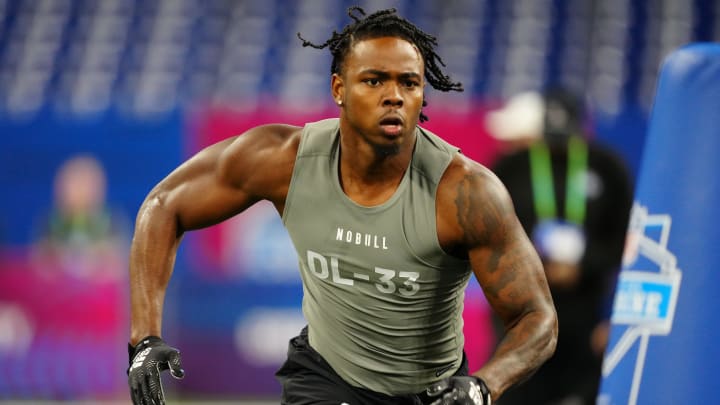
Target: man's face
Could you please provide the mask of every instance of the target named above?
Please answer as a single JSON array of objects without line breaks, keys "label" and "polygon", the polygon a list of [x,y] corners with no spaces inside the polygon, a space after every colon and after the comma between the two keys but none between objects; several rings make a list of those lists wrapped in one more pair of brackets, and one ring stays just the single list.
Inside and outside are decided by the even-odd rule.
[{"label": "man's face", "polygon": [[411,136],[417,124],[423,100],[424,76],[424,65],[421,55],[415,46],[405,40],[394,37],[380,37],[356,42],[347,55],[343,65],[341,75],[333,74],[332,83],[333,96],[338,101],[342,101],[343,109],[341,116],[353,131],[374,147],[391,151],[412,138]]}]

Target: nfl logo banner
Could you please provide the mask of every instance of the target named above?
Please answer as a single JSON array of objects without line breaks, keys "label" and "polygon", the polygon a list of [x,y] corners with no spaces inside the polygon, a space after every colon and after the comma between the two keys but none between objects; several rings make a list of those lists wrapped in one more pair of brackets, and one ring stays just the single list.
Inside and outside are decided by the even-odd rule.
[{"label": "nfl logo banner", "polygon": [[720,113],[720,44],[696,43],[679,49],[668,56],[661,69],[629,226],[622,268],[615,293],[611,333],[603,364],[603,378],[597,404],[602,405],[643,404],[716,403],[720,397],[720,385],[716,382],[720,369],[720,250],[717,246],[720,234],[720,123],[717,118]]}]

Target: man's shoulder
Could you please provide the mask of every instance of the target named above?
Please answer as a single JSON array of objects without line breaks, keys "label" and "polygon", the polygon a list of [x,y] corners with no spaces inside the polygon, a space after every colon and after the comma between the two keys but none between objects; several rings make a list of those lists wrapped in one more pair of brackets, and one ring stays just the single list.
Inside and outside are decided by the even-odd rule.
[{"label": "man's shoulder", "polygon": [[448,170],[453,170],[460,173],[467,174],[488,174],[492,175],[492,171],[488,167],[461,153],[457,153],[453,158],[449,165]]},{"label": "man's shoulder", "polygon": [[238,136],[226,152],[226,156],[233,159],[239,155],[247,158],[249,154],[256,153],[265,153],[280,154],[287,153],[292,154],[296,153],[303,128],[296,126],[285,124],[265,124],[250,129]]},{"label": "man's shoulder", "polygon": [[441,180],[440,184],[445,190],[471,186],[474,190],[469,191],[484,191],[477,188],[490,189],[503,185],[494,172],[484,165],[462,154],[456,154],[451,161],[446,170]]},{"label": "man's shoulder", "polygon": [[443,240],[458,243],[463,246],[477,246],[485,236],[482,230],[489,226],[499,226],[510,218],[507,213],[512,212],[512,203],[506,188],[494,173],[485,166],[461,154],[457,154],[450,163],[439,185],[436,197],[438,225],[444,227]]},{"label": "man's shoulder", "polygon": [[237,136],[219,157],[220,173],[232,183],[242,183],[247,184],[250,179],[254,179],[258,181],[266,181],[273,178],[282,179],[283,176],[289,178],[298,149],[302,131],[302,127],[283,124],[268,124],[255,127]]}]

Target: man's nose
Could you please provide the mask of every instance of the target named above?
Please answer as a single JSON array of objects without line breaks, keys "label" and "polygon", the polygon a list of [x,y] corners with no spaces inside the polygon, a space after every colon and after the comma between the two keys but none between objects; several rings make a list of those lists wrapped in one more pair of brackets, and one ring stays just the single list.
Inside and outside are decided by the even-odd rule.
[{"label": "man's nose", "polygon": [[398,85],[391,82],[387,87],[387,91],[384,96],[383,101],[383,106],[387,106],[400,107],[403,105],[403,98],[400,89]]}]

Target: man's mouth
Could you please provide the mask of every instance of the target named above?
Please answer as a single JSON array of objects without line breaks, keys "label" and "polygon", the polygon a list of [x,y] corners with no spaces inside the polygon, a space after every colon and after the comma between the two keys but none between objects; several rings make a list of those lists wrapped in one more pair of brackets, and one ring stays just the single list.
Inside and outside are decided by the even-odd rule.
[{"label": "man's mouth", "polygon": [[388,117],[380,120],[380,126],[383,132],[387,136],[397,136],[401,134],[403,124],[401,119],[396,117]]}]

